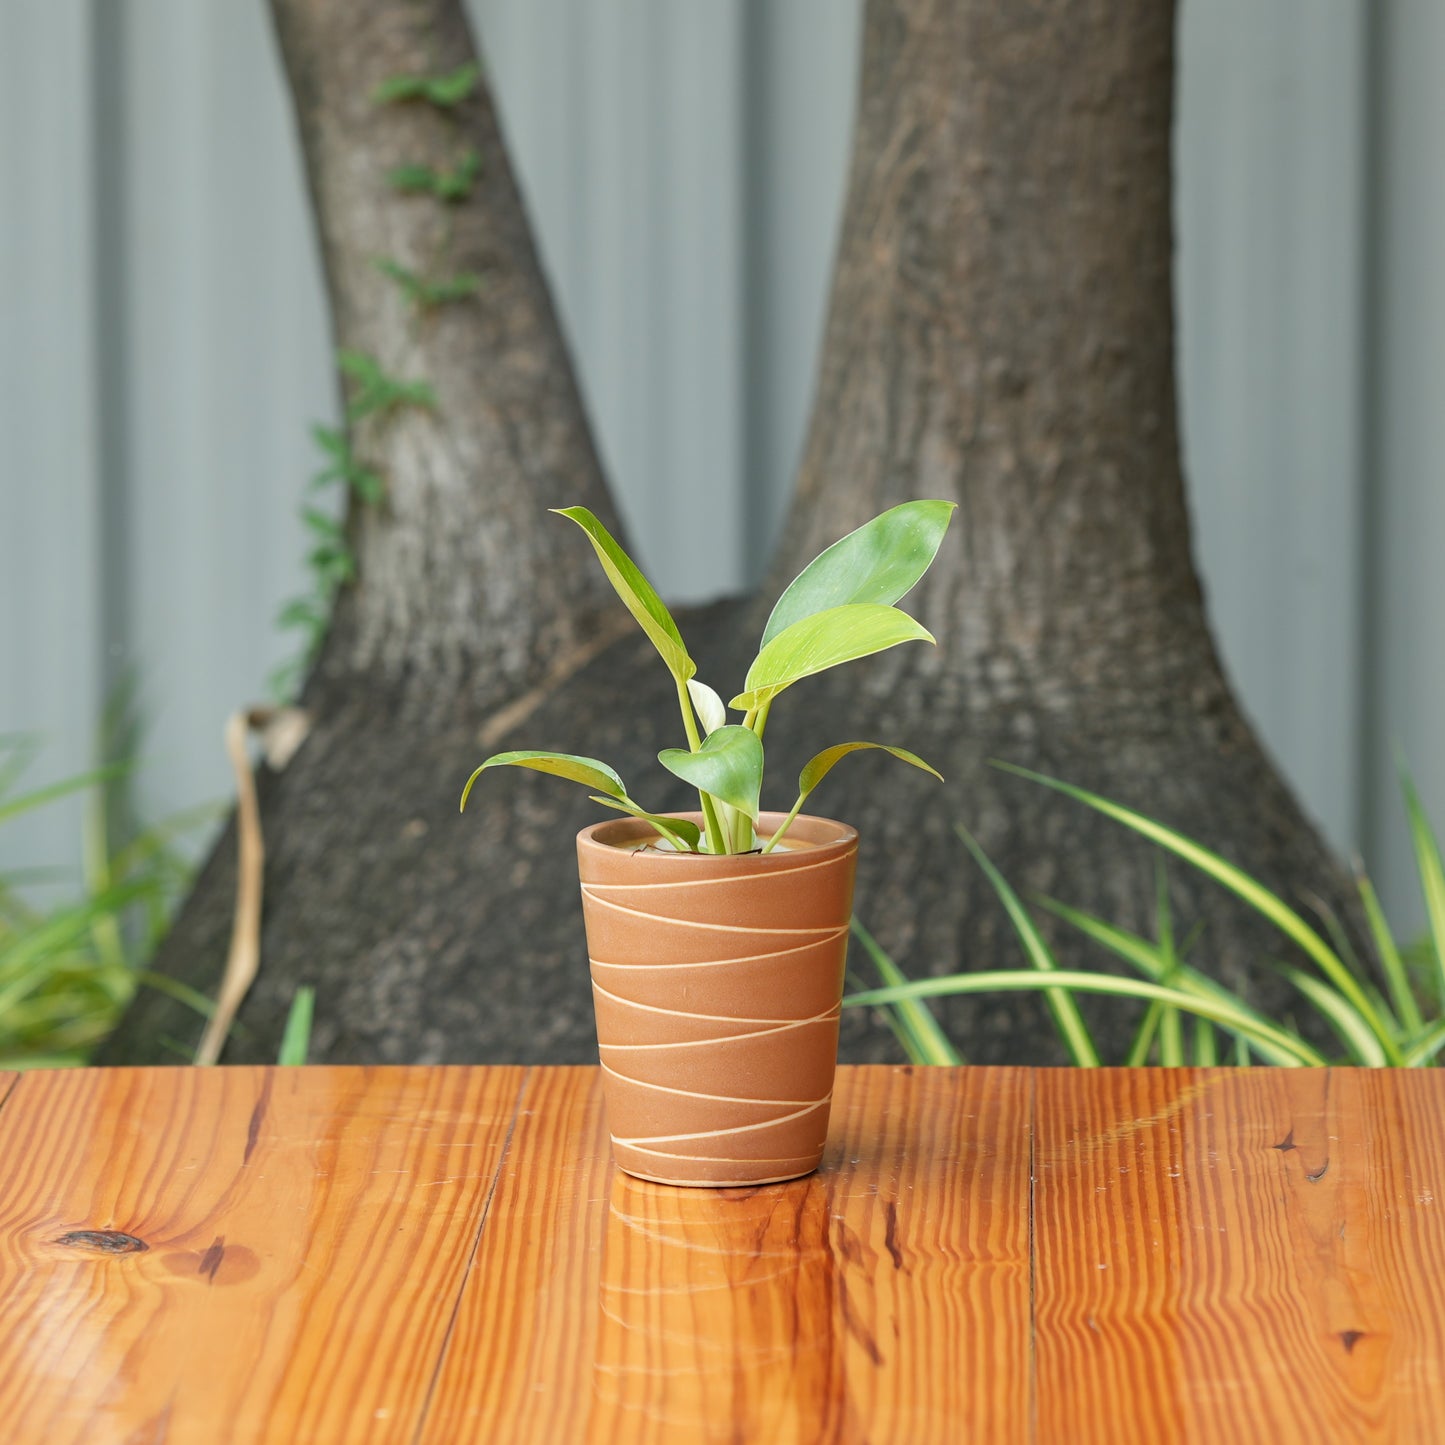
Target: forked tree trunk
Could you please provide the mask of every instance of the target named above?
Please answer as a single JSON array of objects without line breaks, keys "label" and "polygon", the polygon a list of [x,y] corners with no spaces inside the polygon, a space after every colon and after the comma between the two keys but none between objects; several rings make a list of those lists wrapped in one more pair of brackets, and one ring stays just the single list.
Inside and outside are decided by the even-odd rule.
[{"label": "forked tree trunk", "polygon": [[[1170,202],[1173,11],[1158,0],[1061,0],[1049,5],[869,0],[852,177],[812,430],[769,597],[822,546],[884,507],[916,495],[954,498],[961,508],[943,553],[910,604],[939,638],[799,686],[779,703],[767,734],[773,805],[811,750],[854,736],[907,744],[942,767],[948,788],[865,759],[840,768],[817,803],[864,833],[857,911],[914,975],[1019,962],[1005,919],[951,829],[966,822],[1015,882],[1135,924],[1148,914],[1155,884],[1148,853],[1091,814],[985,766],[995,753],[1088,784],[1185,827],[1295,898],[1310,892],[1346,912],[1347,883],[1241,719],[1210,640],[1190,552],[1174,399]],[[487,750],[524,745],[586,752],[613,761],[641,798],[662,808],[685,803],[653,759],[677,738],[667,674],[602,584],[583,540],[544,509],[577,501],[612,515],[486,92],[447,117],[424,103],[376,106],[370,92],[390,74],[451,71],[473,53],[456,0],[272,0],[307,154],[338,342],[437,388],[435,412],[404,408],[362,424],[356,450],[389,478],[388,506],[355,522],[362,581],[345,595],[305,700],[316,728],[286,772],[262,779],[269,862],[262,970],[227,1059],[270,1058],[295,986],[318,987],[314,1057],[350,1061],[595,1058],[570,836],[590,807],[554,779],[490,776],[473,814],[456,818],[459,783]],[[1219,893],[1174,870],[1176,927],[1206,922],[1194,959],[1272,1005],[1281,995],[1265,964],[1279,946]],[[221,841],[161,954],[162,970],[214,989],[229,927],[235,847]],[[975,1060],[1048,1060],[1057,1054],[1033,1003],[998,999],[944,1005],[948,1026]],[[742,598],[681,619],[705,677],[726,688],[744,669],[767,606]],[[200,1030],[177,1004],[144,993],[107,1050],[109,1060],[159,1059]],[[478,271],[483,291],[417,319],[373,264],[381,255],[424,273]],[[390,191],[387,170],[411,162],[451,166],[470,146],[482,161],[472,196],[451,206]],[[891,1040],[856,1016],[845,1029],[846,1056],[890,1057]],[[1127,1014],[1094,1009],[1105,1049],[1120,1048]]]}]

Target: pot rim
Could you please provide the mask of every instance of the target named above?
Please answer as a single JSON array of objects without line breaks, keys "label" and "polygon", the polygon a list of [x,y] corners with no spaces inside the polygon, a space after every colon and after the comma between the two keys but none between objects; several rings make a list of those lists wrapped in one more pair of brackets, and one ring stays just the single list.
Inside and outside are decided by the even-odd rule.
[{"label": "pot rim", "polygon": [[[790,835],[803,824],[809,831],[833,832],[831,839],[807,839],[814,844],[805,851],[781,851],[765,854],[754,852],[726,855],[681,853],[658,850],[645,853],[647,860],[671,867],[674,862],[688,868],[711,864],[711,872],[723,868],[738,872],[759,872],[796,867],[801,857],[818,864],[844,855],[856,848],[860,837],[853,826],[830,818],[800,812],[790,828]],[[595,822],[579,831],[576,840],[578,852],[615,858],[630,841],[642,842],[658,837],[654,829],[643,820],[629,816]],[[785,812],[760,812],[757,833],[766,839],[786,817]],[[704,824],[702,812],[678,810],[665,815]]]}]

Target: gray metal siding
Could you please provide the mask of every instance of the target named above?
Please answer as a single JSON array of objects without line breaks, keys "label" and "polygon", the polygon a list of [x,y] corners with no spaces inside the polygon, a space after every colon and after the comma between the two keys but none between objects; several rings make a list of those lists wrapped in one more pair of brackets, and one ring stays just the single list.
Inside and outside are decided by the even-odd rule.
[{"label": "gray metal siding", "polygon": [[[267,670],[293,647],[272,625],[278,604],[304,586],[296,510],[314,461],[307,427],[336,409],[324,307],[282,79],[259,1],[7,0],[0,21],[0,610],[0,729],[44,729],[50,774],[82,766],[106,681],[121,656],[139,662],[152,720],[142,798],[153,813],[228,790],[219,732],[226,711],[261,694]],[[1381,860],[1391,907],[1415,918],[1388,744],[1399,738],[1445,823],[1445,755],[1433,727],[1442,698],[1442,577],[1431,544],[1445,535],[1445,496],[1433,464],[1445,444],[1445,165],[1440,149],[1445,9],[1420,0],[1367,7],[1362,0],[1188,0],[1181,6],[1178,216],[1182,418],[1201,566],[1226,661],[1268,743],[1335,841]],[[859,31],[857,6],[832,0],[471,0],[516,160],[607,465],[642,560],[672,595],[700,599],[757,578],[802,442],[846,171]],[[0,862],[67,852],[73,816],[0,833]]]}]

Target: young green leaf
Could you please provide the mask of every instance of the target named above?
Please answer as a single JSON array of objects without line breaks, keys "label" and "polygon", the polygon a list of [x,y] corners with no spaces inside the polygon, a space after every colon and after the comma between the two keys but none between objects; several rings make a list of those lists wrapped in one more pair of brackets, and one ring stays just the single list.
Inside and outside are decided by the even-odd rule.
[{"label": "young green leaf", "polygon": [[841,758],[859,750],[880,750],[931,774],[943,782],[942,775],[930,765],[908,750],[866,741],[856,741],[833,746],[816,754],[805,766],[799,776],[799,794],[791,811],[770,837],[762,850],[767,854],[782,839],[801,810],[810,794]]},{"label": "young green leaf", "polygon": [[697,667],[690,657],[674,620],[653,587],[599,520],[586,507],[551,509],[576,523],[586,533],[611,584],[657,650],[680,687],[696,674]]},{"label": "young green leaf", "polygon": [[657,755],[662,765],[679,778],[733,808],[755,823],[758,815],[764,756],[761,740],[749,729],[740,725],[727,725],[711,733],[696,752],[679,749],[665,749]]},{"label": "young green leaf", "polygon": [[934,642],[932,635],[913,618],[894,607],[875,604],[847,604],[808,616],[790,625],[763,647],[748,670],[743,693],[731,700],[730,707],[745,711],[758,708],[800,679],[912,640]]},{"label": "young green leaf", "polygon": [[517,766],[562,777],[617,798],[626,798],[626,788],[618,774],[604,763],[588,757],[536,751],[515,751],[493,755],[475,770],[467,781],[461,798],[460,809],[464,810],[473,785],[482,772],[496,766]]},{"label": "young green leaf", "polygon": [[694,678],[687,680],[687,689],[698,718],[706,735],[726,725],[726,709],[718,693],[708,685]]},{"label": "young green leaf", "polygon": [[649,813],[627,798],[608,797],[599,794],[592,797],[592,801],[638,818],[649,823],[681,852],[697,852],[702,830],[697,825],[686,819]]},{"label": "young green leaf", "polygon": [[894,604],[918,582],[934,560],[957,504],[935,500],[918,500],[891,508],[828,547],[796,577],[779,599],[768,620],[760,645],[765,646],[790,626],[808,616],[846,604]]}]

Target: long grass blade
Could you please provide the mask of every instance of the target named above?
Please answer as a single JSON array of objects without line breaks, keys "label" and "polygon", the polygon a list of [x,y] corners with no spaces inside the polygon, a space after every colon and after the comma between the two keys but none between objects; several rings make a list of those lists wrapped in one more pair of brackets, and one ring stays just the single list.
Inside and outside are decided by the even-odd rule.
[{"label": "long grass blade", "polygon": [[1445,1020],[1441,1020],[1436,1023],[1416,1042],[1406,1050],[1406,1066],[1411,1067],[1418,1067],[1431,1064],[1441,1049],[1445,1047]]},{"label": "long grass blade", "polygon": [[1150,1003],[1132,1042],[1124,1061],[1124,1067],[1139,1067],[1146,1064],[1157,1033],[1160,1016],[1165,1006],[1156,1000]]},{"label": "long grass blade", "polygon": [[1400,768],[1401,781],[1422,893],[1424,897],[1434,948],[1437,972],[1437,987],[1440,998],[1445,1001],[1445,871],[1437,838],[1425,813],[1410,775],[1402,764]]},{"label": "long grass blade", "polygon": [[[1105,948],[1136,967],[1149,979],[1162,985],[1166,980],[1165,965],[1157,947],[1140,937],[1087,913],[1041,895],[1038,900],[1040,905],[1075,927]],[[1174,969],[1171,986],[1198,997],[1218,1000],[1238,1010],[1259,1026],[1270,1027],[1270,1021],[1250,1005],[1219,983],[1185,963],[1179,962]],[[1261,1043],[1256,1046],[1269,1063],[1286,1064],[1289,1060],[1274,1053],[1267,1044]]]},{"label": "long grass blade", "polygon": [[1157,1001],[1210,1020],[1247,1039],[1253,1044],[1269,1044],[1290,1066],[1324,1066],[1328,1061],[1307,1042],[1277,1026],[1257,1023],[1242,1011],[1221,1000],[1204,998],[1145,981],[1075,970],[1058,969],[1049,973],[1027,970],[1011,970],[949,975],[871,990],[847,996],[842,1002],[849,1007],[879,1006],[904,999],[993,992],[1047,992],[1050,988]]},{"label": "long grass blade", "polygon": [[[1219,883],[1274,924],[1313,961],[1332,985],[1364,1018],[1392,1064],[1403,1064],[1403,1053],[1393,1033],[1360,984],[1317,931],[1293,909],[1235,865],[1191,839],[1135,811],[1074,785],[998,760],[993,764],[1002,770],[1027,779],[1077,800],[1172,852]],[[1442,940],[1445,944],[1445,912],[1442,912]],[[1445,890],[1441,907],[1445,910]]]},{"label": "long grass blade", "polygon": [[1337,993],[1312,974],[1291,965],[1279,964],[1278,969],[1310,1002],[1326,1020],[1345,1045],[1355,1063],[1368,1067],[1385,1067],[1389,1062],[1379,1041],[1364,1019]]},{"label": "long grass blade", "polygon": [[309,986],[301,986],[296,990],[286,1021],[277,1061],[279,1066],[304,1066],[307,1061],[314,1009],[315,989]]},{"label": "long grass blade", "polygon": [[[1035,968],[1046,973],[1057,970],[1057,964],[1044,940],[1013,889],[998,871],[976,840],[961,824],[955,824],[956,831],[993,886],[1010,918],[1027,956]],[[1100,1060],[1096,1047],[1073,997],[1062,987],[1047,991],[1046,1000],[1054,1018],[1056,1026],[1075,1065],[1082,1067],[1099,1067]]]},{"label": "long grass blade", "polygon": [[1355,870],[1356,883],[1394,1008],[1408,1037],[1417,1035],[1424,1029],[1424,1022],[1403,961],[1371,880],[1357,862]]},{"label": "long grass blade", "polygon": [[[937,1066],[955,1066],[964,1063],[963,1057],[946,1036],[926,1003],[917,999],[907,999],[889,1007],[889,1012],[898,1019],[901,1039],[913,1063]],[[856,917],[852,921],[852,930],[868,954],[880,976],[887,985],[905,984],[909,981],[890,956],[885,952]]]}]

